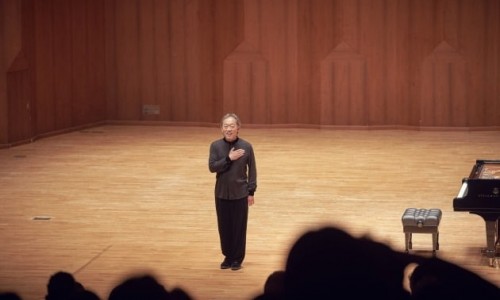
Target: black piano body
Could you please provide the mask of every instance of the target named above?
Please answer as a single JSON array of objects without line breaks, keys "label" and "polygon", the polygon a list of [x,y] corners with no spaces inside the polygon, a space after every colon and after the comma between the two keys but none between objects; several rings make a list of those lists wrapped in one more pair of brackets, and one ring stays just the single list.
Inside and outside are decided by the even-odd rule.
[{"label": "black piano body", "polygon": [[499,226],[500,210],[500,160],[476,160],[476,164],[474,165],[468,178],[463,178],[461,188],[458,195],[453,201],[453,207],[454,211],[464,211],[481,216],[484,220],[486,225],[486,238],[487,246],[484,251],[490,262],[490,266],[498,266],[498,262],[497,258],[500,256],[497,250],[499,242],[500,230]]}]

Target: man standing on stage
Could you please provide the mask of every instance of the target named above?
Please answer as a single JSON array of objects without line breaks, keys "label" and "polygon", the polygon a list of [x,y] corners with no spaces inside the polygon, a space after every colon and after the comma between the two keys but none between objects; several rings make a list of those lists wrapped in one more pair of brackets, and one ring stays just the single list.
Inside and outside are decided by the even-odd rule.
[{"label": "man standing on stage", "polygon": [[222,117],[221,126],[223,138],[215,141],[210,145],[209,160],[209,171],[216,174],[215,193],[215,205],[222,253],[225,257],[220,266],[223,269],[239,270],[245,257],[248,208],[254,204],[254,195],[257,185],[257,176],[255,159],[252,145],[238,136],[241,123],[237,115],[230,113]]}]

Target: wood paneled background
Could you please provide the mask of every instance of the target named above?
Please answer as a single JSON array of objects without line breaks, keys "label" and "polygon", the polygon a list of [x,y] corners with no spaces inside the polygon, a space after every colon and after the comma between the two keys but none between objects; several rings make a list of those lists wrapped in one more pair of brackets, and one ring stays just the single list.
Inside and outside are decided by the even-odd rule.
[{"label": "wood paneled background", "polygon": [[[108,121],[158,121],[172,123],[213,124],[227,111],[237,112],[245,124],[301,126],[324,126],[494,128],[500,127],[500,1],[496,0],[71,0],[1,0],[0,5],[0,69],[0,146],[52,133]],[[159,114],[144,113],[144,104],[159,109]]]}]

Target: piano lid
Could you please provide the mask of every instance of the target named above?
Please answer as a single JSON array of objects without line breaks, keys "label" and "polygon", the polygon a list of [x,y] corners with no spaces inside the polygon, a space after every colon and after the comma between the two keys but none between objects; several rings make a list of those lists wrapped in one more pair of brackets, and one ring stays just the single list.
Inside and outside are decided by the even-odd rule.
[{"label": "piano lid", "polygon": [[464,178],[462,181],[462,185],[457,196],[453,201],[453,207],[455,211],[490,211],[495,212],[500,211],[500,160],[477,160],[468,178]]},{"label": "piano lid", "polygon": [[472,170],[470,175],[469,178],[480,179],[493,179],[500,180],[500,160],[477,160],[475,165]]}]

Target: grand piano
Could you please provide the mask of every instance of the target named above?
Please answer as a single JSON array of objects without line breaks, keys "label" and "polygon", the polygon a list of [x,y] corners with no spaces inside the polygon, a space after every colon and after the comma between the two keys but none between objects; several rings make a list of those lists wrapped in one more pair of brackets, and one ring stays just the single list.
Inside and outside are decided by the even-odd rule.
[{"label": "grand piano", "polygon": [[464,211],[481,216],[484,220],[486,225],[486,238],[487,246],[483,253],[488,257],[490,266],[498,267],[498,260],[500,254],[497,250],[499,243],[500,229],[499,225],[500,211],[500,160],[477,160],[472,169],[468,178],[463,178],[461,187],[457,196],[453,201],[453,207],[454,211]]}]

